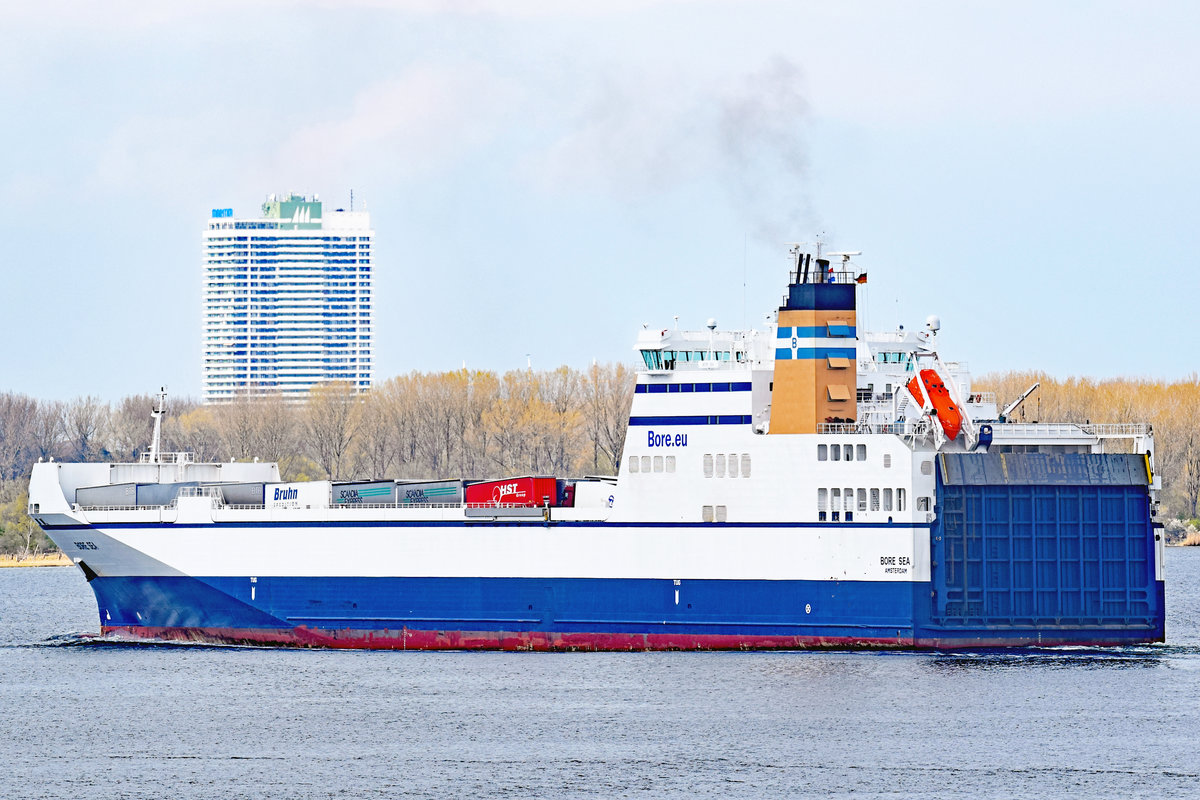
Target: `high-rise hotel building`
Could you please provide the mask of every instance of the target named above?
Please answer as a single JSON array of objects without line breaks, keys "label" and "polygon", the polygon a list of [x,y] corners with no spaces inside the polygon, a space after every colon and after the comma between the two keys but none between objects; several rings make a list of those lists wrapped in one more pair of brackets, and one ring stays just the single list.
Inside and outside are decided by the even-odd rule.
[{"label": "high-rise hotel building", "polygon": [[261,219],[235,219],[231,209],[214,209],[204,236],[204,286],[203,399],[208,403],[227,401],[243,395],[279,394],[287,398],[303,398],[317,384],[344,380],[360,391],[369,388],[372,371],[372,240],[369,213],[341,210],[325,211],[317,197],[290,195],[268,196]]}]

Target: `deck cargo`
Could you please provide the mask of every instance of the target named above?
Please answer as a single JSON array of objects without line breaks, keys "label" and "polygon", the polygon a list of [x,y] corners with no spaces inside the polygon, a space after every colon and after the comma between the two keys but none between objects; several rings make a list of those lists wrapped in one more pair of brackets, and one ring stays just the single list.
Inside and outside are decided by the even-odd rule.
[{"label": "deck cargo", "polygon": [[233,506],[243,506],[260,507],[264,505],[265,491],[266,484],[261,482],[253,483],[231,483],[212,484],[220,491],[223,504]]},{"label": "deck cargo", "polygon": [[332,487],[332,497],[334,505],[392,505],[396,503],[397,493],[397,485],[394,480],[384,481],[333,482]]},{"label": "deck cargo", "polygon": [[462,503],[464,498],[463,487],[463,480],[435,480],[433,481],[398,481],[397,486],[397,502],[402,505],[424,505],[443,504],[458,505]]},{"label": "deck cargo", "polygon": [[471,483],[465,486],[465,502],[470,505],[510,506],[527,507],[550,505],[554,506],[558,505],[558,484],[554,477],[532,477],[529,476]]},{"label": "deck cargo", "polygon": [[264,485],[265,507],[270,508],[283,508],[302,509],[325,508],[329,507],[331,496],[331,481],[311,481],[307,482],[273,483]]},{"label": "deck cargo", "polygon": [[105,507],[132,506],[136,505],[137,483],[120,483],[108,485],[81,487],[75,490],[75,501],[78,505],[86,507]]},{"label": "deck cargo", "polygon": [[188,481],[184,482],[152,484],[139,483],[136,488],[136,505],[141,506],[166,506],[172,504],[180,494],[181,490],[198,486],[199,481]]}]

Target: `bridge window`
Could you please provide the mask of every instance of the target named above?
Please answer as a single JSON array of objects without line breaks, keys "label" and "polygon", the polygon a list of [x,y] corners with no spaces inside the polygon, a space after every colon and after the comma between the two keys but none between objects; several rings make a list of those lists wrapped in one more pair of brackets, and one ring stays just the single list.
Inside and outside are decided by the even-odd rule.
[{"label": "bridge window", "polygon": [[841,457],[841,445],[835,444],[830,447],[831,459],[833,461],[840,461]]},{"label": "bridge window", "polygon": [[641,456],[641,472],[647,473],[651,471],[651,460],[650,456]]},{"label": "bridge window", "polygon": [[749,478],[751,474],[751,456],[748,454],[741,454],[741,472],[743,478]]},{"label": "bridge window", "polygon": [[893,511],[893,491],[890,487],[883,489],[883,510],[888,511]]},{"label": "bridge window", "polygon": [[639,457],[635,455],[629,457],[628,471],[631,473],[635,473],[639,472]]},{"label": "bridge window", "polygon": [[866,454],[866,444],[860,444],[856,446],[857,460],[861,461],[865,461],[867,457]]},{"label": "bridge window", "polygon": [[662,352],[658,350],[644,350],[640,352],[648,369],[653,370],[661,370],[663,367]]},{"label": "bridge window", "polygon": [[664,467],[663,456],[657,455],[653,457],[653,471],[657,473],[663,472]]},{"label": "bridge window", "polygon": [[703,459],[703,473],[705,478],[712,478],[714,474],[714,460],[712,454],[704,454]]},{"label": "bridge window", "polygon": [[676,470],[676,457],[673,455],[669,455],[665,457],[665,465],[667,473],[674,473]]},{"label": "bridge window", "polygon": [[819,444],[817,447],[817,461],[828,461],[828,446],[824,444]]},{"label": "bridge window", "polygon": [[736,454],[730,454],[728,462],[728,471],[729,477],[734,478],[738,477],[738,472],[739,462]]},{"label": "bridge window", "polygon": [[716,454],[716,477],[721,478],[725,477],[726,471],[726,458],[725,454]]}]

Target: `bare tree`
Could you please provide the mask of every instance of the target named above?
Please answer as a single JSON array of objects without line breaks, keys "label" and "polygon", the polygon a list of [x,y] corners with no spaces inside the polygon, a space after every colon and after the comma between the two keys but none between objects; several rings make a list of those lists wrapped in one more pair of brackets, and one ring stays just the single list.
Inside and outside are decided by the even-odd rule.
[{"label": "bare tree", "polygon": [[303,415],[303,427],[309,448],[316,463],[331,479],[338,480],[343,477],[342,472],[347,455],[361,424],[361,397],[355,393],[352,385],[347,382],[336,382],[317,386],[311,390]]},{"label": "bare tree", "polygon": [[222,440],[214,413],[214,408],[210,406],[190,408],[177,416],[169,416],[164,422],[164,430],[174,450],[192,453],[197,461],[209,461],[218,460],[226,455],[222,449]]},{"label": "bare tree", "polygon": [[35,460],[37,448],[36,435],[38,420],[38,402],[24,395],[10,393],[0,394],[0,481],[16,480],[28,474],[31,464]]},{"label": "bare tree", "polygon": [[481,478],[485,477],[486,464],[490,463],[491,449],[494,444],[483,421],[484,414],[498,399],[500,388],[500,382],[495,373],[487,371],[474,371],[469,374],[469,391],[466,407],[464,452],[462,461],[464,477]]},{"label": "bare tree", "polygon": [[100,446],[110,412],[109,405],[92,396],[74,398],[67,406],[65,412],[65,427],[67,439],[67,455],[71,460],[88,461],[102,455]]},{"label": "bare tree", "polygon": [[289,473],[294,460],[301,454],[300,428],[299,423],[300,407],[287,401],[280,394],[258,396],[249,402],[249,435],[247,455],[267,461],[278,462],[282,473]]},{"label": "bare tree", "polygon": [[490,454],[493,465],[508,473],[528,472],[535,473],[540,472],[539,453],[539,435],[545,430],[538,422],[546,414],[539,396],[535,374],[531,370],[507,372],[501,379],[498,393],[492,404],[482,415],[481,423],[494,444]]},{"label": "bare tree", "polygon": [[374,389],[363,398],[362,413],[362,423],[353,461],[353,471],[359,477],[382,477],[388,474],[397,457],[398,433],[392,400],[388,389],[395,383],[389,382]]},{"label": "bare tree", "polygon": [[38,401],[38,414],[34,433],[36,454],[39,459],[47,459],[60,454],[65,433],[65,404],[60,401]]},{"label": "bare tree", "polygon": [[593,364],[588,370],[582,382],[584,417],[584,427],[593,453],[591,468],[596,472],[618,472],[626,434],[636,374],[624,364]]},{"label": "bare tree", "polygon": [[565,366],[539,375],[540,395],[549,413],[544,422],[547,427],[543,440],[546,455],[545,470],[552,474],[566,474],[573,468],[574,454],[580,449],[578,442],[582,416],[579,406],[581,395],[581,381],[578,373]]},{"label": "bare tree", "polygon": [[221,442],[223,456],[232,460],[245,460],[253,457],[256,432],[256,404],[259,399],[244,392],[229,402],[214,407],[214,417]]},{"label": "bare tree", "polygon": [[141,394],[124,397],[112,411],[106,433],[107,449],[115,460],[135,460],[139,453],[149,450],[153,429],[153,419],[151,415],[156,399],[152,394]]}]

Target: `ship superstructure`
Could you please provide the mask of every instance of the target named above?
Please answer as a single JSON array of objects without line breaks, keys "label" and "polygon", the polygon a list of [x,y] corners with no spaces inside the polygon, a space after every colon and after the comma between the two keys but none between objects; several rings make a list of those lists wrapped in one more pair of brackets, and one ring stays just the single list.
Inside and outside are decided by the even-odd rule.
[{"label": "ship superstructure", "polygon": [[[763,330],[735,331],[643,328],[635,345],[641,362],[618,476],[575,480],[528,475],[494,481],[285,483],[274,464],[194,464],[184,455],[152,452],[139,464],[38,464],[32,476],[30,512],[88,576],[97,596],[103,631],[145,637],[378,648],[621,649],[855,647],[961,647],[1148,642],[1163,639],[1162,540],[1154,516],[1157,486],[1149,427],[1009,422],[990,394],[973,391],[966,366],[940,358],[936,317],[919,330],[868,334],[858,329],[857,292],[865,277],[847,255],[796,248],[785,299]],[[355,549],[329,546],[344,536]]]}]

